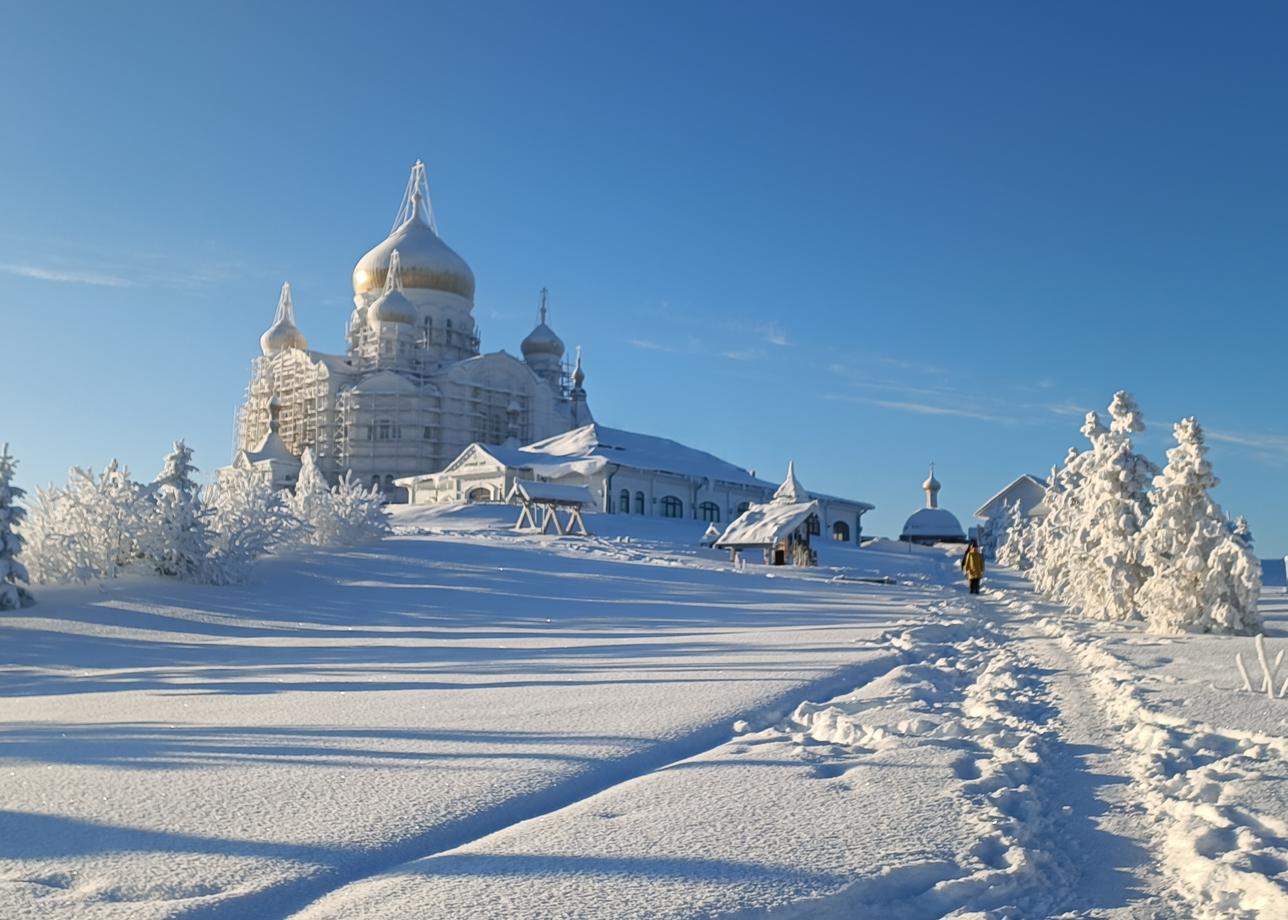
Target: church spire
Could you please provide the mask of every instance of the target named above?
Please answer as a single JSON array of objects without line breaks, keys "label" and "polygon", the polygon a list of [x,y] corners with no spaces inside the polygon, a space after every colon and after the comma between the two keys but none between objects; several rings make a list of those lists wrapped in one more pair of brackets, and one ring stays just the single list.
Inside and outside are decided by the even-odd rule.
[{"label": "church spire", "polygon": [[437,228],[432,206],[425,165],[419,158],[413,166],[404,195],[395,219],[391,233],[409,221],[415,221],[430,228],[437,235]]}]

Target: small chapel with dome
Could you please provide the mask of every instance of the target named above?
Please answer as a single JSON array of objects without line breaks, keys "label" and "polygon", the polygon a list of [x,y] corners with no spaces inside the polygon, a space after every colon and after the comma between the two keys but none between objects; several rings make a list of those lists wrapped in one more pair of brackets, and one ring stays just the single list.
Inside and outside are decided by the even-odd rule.
[{"label": "small chapel with dome", "polygon": [[902,541],[928,545],[941,542],[962,543],[966,541],[966,536],[956,516],[949,510],[939,507],[938,500],[941,484],[935,477],[934,464],[931,464],[929,476],[923,483],[921,487],[925,494],[926,505],[912,514],[905,523],[900,539]]},{"label": "small chapel with dome", "polygon": [[358,260],[352,275],[354,308],[346,330],[346,354],[334,355],[313,351],[297,324],[289,283],[283,285],[273,322],[260,338],[261,355],[254,360],[246,398],[237,415],[233,466],[260,468],[279,487],[293,484],[303,450],[311,447],[322,475],[334,482],[345,470],[395,496],[397,478],[442,468],[473,442],[524,444],[558,435],[592,423],[579,356],[574,367],[567,362],[565,345],[549,324],[547,293],[541,292],[537,325],[520,345],[521,358],[502,351],[481,354],[479,331],[473,316],[475,280],[469,265],[439,237],[423,163],[415,163],[390,235]]}]

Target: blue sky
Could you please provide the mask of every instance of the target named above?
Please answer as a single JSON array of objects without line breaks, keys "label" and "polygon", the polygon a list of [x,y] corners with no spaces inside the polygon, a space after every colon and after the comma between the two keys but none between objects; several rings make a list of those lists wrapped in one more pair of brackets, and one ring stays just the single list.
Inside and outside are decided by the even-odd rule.
[{"label": "blue sky", "polygon": [[441,234],[475,269],[484,349],[513,351],[535,320],[538,289],[550,287],[553,325],[567,342],[583,344],[591,405],[601,422],[681,439],[776,478],[792,456],[806,486],[875,502],[866,529],[891,534],[918,504],[927,462],[937,461],[943,502],[964,517],[1019,472],[1043,472],[1077,442],[1080,416],[1123,386],[1137,394],[1151,428],[1141,446],[1161,464],[1173,421],[1193,413],[1210,432],[1223,505],[1250,518],[1262,556],[1288,551],[1288,422],[1281,407],[1288,326],[1288,58],[1282,54],[1288,7],[1270,3],[552,4],[236,4],[10,5],[0,46],[0,291],[8,394],[0,403],[0,438],[11,441],[27,486],[118,457],[151,478],[172,438],[186,436],[207,472],[229,460],[233,414],[283,279],[293,282],[298,319],[313,348],[340,350],[354,262],[388,231],[412,161],[427,161]]}]

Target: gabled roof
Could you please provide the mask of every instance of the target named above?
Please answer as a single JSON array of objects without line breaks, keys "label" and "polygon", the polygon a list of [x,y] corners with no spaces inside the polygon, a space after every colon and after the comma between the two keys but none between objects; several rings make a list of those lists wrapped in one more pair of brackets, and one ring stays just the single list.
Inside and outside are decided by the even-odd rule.
[{"label": "gabled roof", "polygon": [[798,529],[811,515],[818,513],[818,503],[813,501],[792,503],[778,501],[764,504],[753,504],[741,515],[732,522],[715,544],[716,548],[770,546]]},{"label": "gabled roof", "polygon": [[1047,488],[1046,478],[1030,474],[1022,474],[999,491],[980,506],[975,513],[976,518],[987,518],[987,508],[1011,490],[1022,483],[1030,483],[1045,492]]},{"label": "gabled roof", "polygon": [[512,489],[511,498],[515,494],[529,500],[554,502],[560,504],[592,505],[595,499],[587,488],[580,486],[522,480],[517,480]]}]

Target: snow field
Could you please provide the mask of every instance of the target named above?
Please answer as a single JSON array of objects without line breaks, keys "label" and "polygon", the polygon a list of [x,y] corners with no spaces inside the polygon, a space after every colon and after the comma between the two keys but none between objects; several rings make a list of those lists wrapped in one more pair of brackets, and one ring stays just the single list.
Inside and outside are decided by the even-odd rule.
[{"label": "snow field", "polygon": [[[853,644],[914,613],[921,589],[833,582],[834,572],[731,572],[722,555],[697,549],[703,524],[683,521],[581,542],[512,534],[508,508],[462,511],[364,550],[306,550],[263,562],[250,586],[214,587],[132,576],[88,587],[45,588],[37,606],[3,618],[7,654],[0,698],[0,918],[282,918],[336,888],[562,807],[725,741],[738,719],[763,724],[779,719],[805,695],[829,695],[858,680],[877,652]],[[510,886],[483,872],[479,881],[491,899]]]}]

